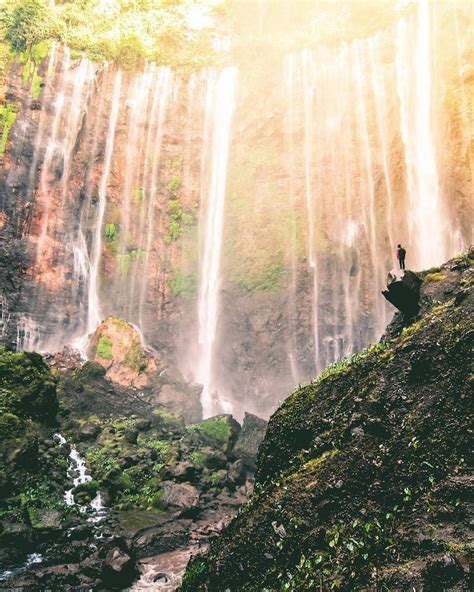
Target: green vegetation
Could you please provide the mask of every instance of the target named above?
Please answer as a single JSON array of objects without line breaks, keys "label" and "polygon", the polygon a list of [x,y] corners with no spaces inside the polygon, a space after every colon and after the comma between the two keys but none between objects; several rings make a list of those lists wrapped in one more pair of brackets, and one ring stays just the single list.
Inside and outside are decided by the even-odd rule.
[{"label": "green vegetation", "polygon": [[136,187],[133,192],[132,199],[135,206],[139,208],[142,205],[144,197],[144,189],[141,187]]},{"label": "green vegetation", "polygon": [[[246,146],[236,145],[231,155],[233,165],[228,172],[226,207],[226,224],[228,229],[223,253],[225,269],[229,270],[230,279],[240,286],[253,292],[265,291],[270,292],[284,287],[287,276],[288,258],[293,251],[296,258],[301,260],[305,252],[305,239],[304,210],[299,202],[292,205],[287,190],[283,189],[279,179],[282,167],[286,166],[282,155],[284,154],[283,137],[272,135],[270,123],[267,129],[261,129],[248,139]],[[259,88],[262,79],[244,81],[251,87]],[[249,110],[254,107],[248,104]]]},{"label": "green vegetation", "polygon": [[129,272],[131,267],[134,262],[141,263],[145,260],[145,251],[141,248],[135,248],[137,249],[132,249],[128,252],[123,254],[118,254],[117,257],[118,271],[120,276],[125,277]]},{"label": "green vegetation", "polygon": [[25,85],[30,84],[31,94],[33,100],[38,100],[40,96],[42,84],[42,77],[39,75],[38,70],[39,66],[44,59],[46,59],[50,50],[50,43],[47,41],[43,41],[26,50],[20,54],[20,61],[23,65],[22,80]]},{"label": "green vegetation", "polygon": [[17,422],[13,416],[20,416],[22,421],[32,419],[36,420],[47,421],[54,416],[58,408],[56,393],[56,381],[50,371],[39,354],[27,352],[13,352],[0,345],[0,412],[12,414],[9,422],[12,428]]},{"label": "green vegetation", "polygon": [[0,159],[4,155],[8,139],[9,134],[13,125],[16,120],[17,116],[17,108],[15,104],[8,104],[4,105],[0,105],[0,130],[1,134],[0,141]]},{"label": "green vegetation", "polygon": [[270,261],[267,266],[261,269],[259,275],[243,275],[240,279],[238,283],[242,286],[253,292],[269,292],[279,290],[286,275],[286,271],[281,262],[282,261]]},{"label": "green vegetation", "polygon": [[192,299],[195,295],[197,287],[197,277],[195,273],[184,274],[180,270],[176,270],[173,277],[167,281],[173,296],[180,296],[186,299]]},{"label": "green vegetation", "polygon": [[[0,21],[6,41],[15,52],[27,51],[31,54],[34,46],[45,40],[55,40],[69,45],[75,57],[83,54],[96,61],[114,61],[126,70],[138,70],[148,60],[172,66],[183,66],[189,69],[216,62],[216,53],[212,46],[212,28],[194,29],[189,26],[187,20],[188,3],[184,0],[118,0],[105,6],[101,0],[64,0],[53,5],[46,0],[7,0],[0,12]],[[207,7],[212,11],[210,2]]]},{"label": "green vegetation", "polygon": [[140,374],[142,372],[147,369],[148,360],[139,342],[134,342],[131,346],[127,351],[124,358],[124,365]]},{"label": "green vegetation", "polygon": [[[389,344],[385,342],[380,342],[359,353],[347,356],[327,367],[316,380],[317,384],[331,378],[337,378],[343,374],[353,369],[357,365],[363,364],[369,361],[371,358],[375,360],[378,358],[384,360],[388,360],[391,356],[391,352]],[[385,356],[379,356],[380,352],[385,352]]]},{"label": "green vegetation", "polygon": [[107,223],[105,226],[104,231],[106,240],[109,241],[116,240],[118,237],[118,232],[116,227],[114,223]]},{"label": "green vegetation", "polygon": [[161,408],[156,408],[152,410],[153,417],[159,418],[160,422],[160,427],[169,431],[181,431],[184,427],[184,421],[181,417],[170,412],[165,411]]},{"label": "green vegetation", "polygon": [[[140,433],[137,427],[139,419],[131,417],[124,417],[101,421],[101,435],[96,444],[89,447],[86,452],[86,460],[99,486],[104,482],[113,481],[114,496],[113,505],[120,510],[138,508],[143,510],[160,508],[159,502],[161,497],[159,472],[165,464],[172,464],[176,455],[176,447],[172,442],[160,439],[155,432]],[[134,455],[134,464],[130,466],[129,459],[130,455]]]},{"label": "green vegetation", "polygon": [[189,433],[194,433],[199,435],[206,442],[225,452],[228,448],[232,437],[232,433],[227,417],[218,417],[216,418],[209,418],[197,424],[193,424],[186,426],[186,431]]},{"label": "green vegetation", "polygon": [[107,360],[113,360],[112,346],[113,346],[112,342],[109,338],[105,336],[101,336],[98,342],[96,354],[100,357]]},{"label": "green vegetation", "polygon": [[172,180],[168,183],[167,188],[168,192],[169,192],[174,195],[176,195],[176,194],[179,189],[181,185],[181,180],[179,176],[174,176]]},{"label": "green vegetation", "polygon": [[165,243],[170,244],[173,242],[178,240],[182,235],[187,227],[191,226],[193,222],[193,217],[189,214],[184,212],[178,199],[172,199],[168,201],[169,224],[168,231],[164,238]]},{"label": "green vegetation", "polygon": [[41,0],[23,0],[19,2],[7,2],[6,6],[1,10],[0,16],[5,33],[5,38],[10,44],[12,49],[17,52],[28,52],[30,60],[34,62],[33,49],[34,46],[48,39],[53,38],[58,34],[60,26],[55,13],[47,4]]},{"label": "green vegetation", "polygon": [[446,277],[442,272],[432,272],[434,273],[429,273],[423,278],[425,282],[438,282],[442,281],[447,278]]}]

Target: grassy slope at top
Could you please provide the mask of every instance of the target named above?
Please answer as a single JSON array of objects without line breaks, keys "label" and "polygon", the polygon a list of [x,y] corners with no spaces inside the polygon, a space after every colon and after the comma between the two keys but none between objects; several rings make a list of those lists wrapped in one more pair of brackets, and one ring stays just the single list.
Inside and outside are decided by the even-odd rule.
[{"label": "grassy slope at top", "polygon": [[190,562],[182,586],[182,591],[240,591],[396,589],[467,589],[468,470],[466,464],[469,386],[473,374],[469,364],[472,341],[473,260],[466,256],[451,261],[438,270],[445,278],[421,284],[421,312],[413,325],[403,329],[399,314],[388,328],[384,342],[328,370],[320,379],[295,391],[272,417],[259,453],[257,481],[254,496],[210,547],[209,553]]}]

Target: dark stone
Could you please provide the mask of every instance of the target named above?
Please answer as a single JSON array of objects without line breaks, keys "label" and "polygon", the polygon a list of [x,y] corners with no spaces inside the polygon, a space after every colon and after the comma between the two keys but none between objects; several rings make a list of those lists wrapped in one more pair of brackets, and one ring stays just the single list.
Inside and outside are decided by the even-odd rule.
[{"label": "dark stone", "polygon": [[253,469],[255,468],[255,465],[258,449],[264,437],[268,422],[250,413],[245,413],[241,431],[240,432],[233,450],[235,456],[242,459],[246,465]]},{"label": "dark stone", "polygon": [[160,472],[160,477],[164,480],[172,480],[182,482],[189,481],[187,482],[192,482],[196,479],[198,472],[197,467],[188,461],[183,461],[173,465],[169,466],[165,465]]},{"label": "dark stone", "polygon": [[228,478],[231,483],[237,485],[244,485],[246,478],[246,472],[244,464],[242,460],[238,459],[233,463],[229,466],[228,473]]},{"label": "dark stone", "polygon": [[204,465],[207,468],[211,470],[217,470],[225,468],[227,464],[227,458],[223,452],[211,447],[206,446],[199,449],[199,452],[205,456]]},{"label": "dark stone", "polygon": [[96,424],[88,421],[83,424],[80,428],[78,432],[78,437],[79,441],[94,440],[100,432],[100,427]]},{"label": "dark stone", "polygon": [[426,586],[426,589],[431,591],[450,588],[456,584],[464,575],[463,567],[460,564],[451,554],[445,554],[439,558],[429,561],[428,562],[424,571],[423,574]]},{"label": "dark stone", "polygon": [[196,487],[188,483],[184,483],[164,482],[162,485],[163,496],[162,494],[162,504],[166,507],[177,508],[181,510],[185,510],[197,507],[199,502],[200,494]]},{"label": "dark stone", "polygon": [[401,311],[406,318],[410,318],[418,314],[419,308],[420,288],[422,281],[418,275],[411,271],[407,270],[401,280],[393,280],[389,274],[389,280],[387,283],[387,290],[382,291],[383,296],[400,311]]},{"label": "dark stone", "polygon": [[117,546],[112,548],[108,551],[103,564],[101,574],[101,578],[104,585],[107,588],[123,589],[128,587],[137,578],[139,574],[137,566],[133,558],[125,551]]}]

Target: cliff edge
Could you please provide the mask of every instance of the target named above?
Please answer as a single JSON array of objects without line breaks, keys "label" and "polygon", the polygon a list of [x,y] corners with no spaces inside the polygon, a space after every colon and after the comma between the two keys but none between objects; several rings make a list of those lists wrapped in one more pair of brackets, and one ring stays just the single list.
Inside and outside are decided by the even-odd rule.
[{"label": "cliff edge", "polygon": [[469,396],[473,376],[470,361],[472,342],[474,251],[421,274],[418,314],[409,321],[398,312],[379,343],[330,367],[315,381],[296,390],[273,415],[259,453],[255,493],[231,523],[213,542],[208,552],[190,561],[181,590],[187,592],[207,591],[354,590],[461,590],[474,589],[469,567],[472,538],[468,532],[473,509],[468,500],[474,478],[468,466]]}]

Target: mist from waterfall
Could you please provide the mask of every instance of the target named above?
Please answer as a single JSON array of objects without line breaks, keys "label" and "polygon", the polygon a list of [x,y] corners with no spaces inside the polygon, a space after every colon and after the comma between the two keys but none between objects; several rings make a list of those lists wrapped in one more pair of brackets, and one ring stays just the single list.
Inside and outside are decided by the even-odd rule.
[{"label": "mist from waterfall", "polygon": [[221,282],[221,251],[223,239],[223,219],[226,190],[226,183],[232,116],[235,98],[236,72],[235,68],[227,68],[218,74],[212,70],[208,80],[205,103],[203,164],[202,177],[207,180],[204,184],[202,228],[201,234],[202,252],[200,267],[198,296],[199,342],[199,360],[195,380],[204,386],[201,399],[205,418],[219,411],[231,412],[232,407],[219,398],[214,403],[212,390],[213,386],[212,366],[219,311],[219,293]]},{"label": "mist from waterfall", "polygon": [[[24,132],[16,137],[7,180],[12,192],[1,199],[16,203],[18,178],[25,175],[25,199],[31,211],[31,226],[25,231],[29,260],[23,293],[16,308],[0,293],[0,333],[21,348],[52,352],[72,343],[86,353],[90,336],[105,317],[112,314],[135,325],[145,342],[158,350],[189,379],[203,384],[202,399],[205,414],[247,410],[267,415],[295,383],[310,380],[329,364],[379,339],[393,312],[380,296],[388,271],[396,269],[395,247],[400,242],[407,248],[407,266],[415,270],[438,264],[466,247],[472,239],[472,192],[467,195],[472,173],[471,97],[465,80],[467,24],[465,12],[449,4],[443,31],[434,5],[420,0],[416,9],[402,14],[392,27],[350,43],[303,49],[283,56],[281,63],[264,77],[235,68],[206,68],[187,76],[168,67],[148,63],[140,73],[123,72],[113,67],[71,57],[69,49],[54,45],[45,69],[39,109],[21,115]],[[437,48],[442,34],[455,37],[449,68]],[[29,138],[33,140],[27,165],[21,162]],[[453,166],[458,141],[462,155],[459,165]]]}]

